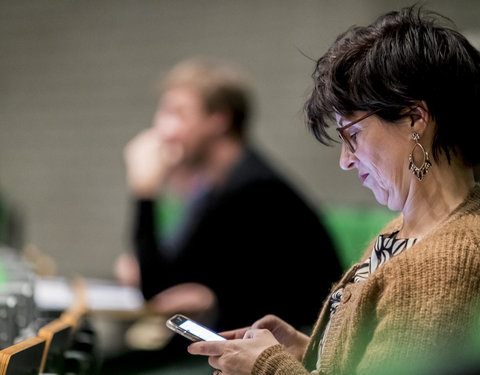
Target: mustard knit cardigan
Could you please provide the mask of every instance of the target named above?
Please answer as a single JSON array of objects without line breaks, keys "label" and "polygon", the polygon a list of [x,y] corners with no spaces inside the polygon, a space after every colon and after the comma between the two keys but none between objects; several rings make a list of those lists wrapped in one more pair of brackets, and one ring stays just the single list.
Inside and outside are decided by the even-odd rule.
[{"label": "mustard knit cardigan", "polygon": [[[438,354],[452,346],[455,340],[461,340],[469,331],[469,326],[476,321],[480,299],[480,185],[477,183],[463,203],[442,223],[421,240],[377,269],[366,281],[354,284],[349,281],[360,263],[352,267],[332,290],[344,287],[342,300],[333,317],[322,355],[320,374],[362,374],[383,373],[394,364],[409,365],[413,368],[430,354]],[[252,375],[308,374],[316,368],[319,342],[329,318],[328,308],[326,302],[314,329],[302,363],[293,358],[281,345],[275,345],[265,350],[255,361]],[[401,217],[391,222],[383,231],[388,233],[400,228],[402,221]],[[372,251],[369,246],[363,259],[367,258]]]}]

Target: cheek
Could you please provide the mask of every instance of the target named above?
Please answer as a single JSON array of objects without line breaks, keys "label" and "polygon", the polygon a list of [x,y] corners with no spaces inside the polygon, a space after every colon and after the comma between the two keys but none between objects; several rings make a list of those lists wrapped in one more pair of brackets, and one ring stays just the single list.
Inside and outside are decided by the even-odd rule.
[{"label": "cheek", "polygon": [[384,157],[385,153],[375,151],[365,156],[361,159],[362,164],[367,170],[367,172],[371,174],[371,183],[370,187],[378,194],[383,195],[387,194],[390,199],[396,197],[398,193],[397,188],[400,178],[400,174],[395,162],[389,157]]},{"label": "cheek", "polygon": [[373,165],[377,179],[377,183],[380,189],[382,189],[388,196],[388,205],[390,209],[401,209],[409,188],[410,175],[407,167],[400,157],[396,158],[395,159],[393,154],[390,158],[379,159],[377,163]]},{"label": "cheek", "polygon": [[177,134],[184,142],[189,143],[195,143],[198,138],[200,137],[203,130],[202,123],[195,118],[190,116],[188,117],[183,116],[185,117],[180,118],[178,122],[178,129]]},{"label": "cheek", "polygon": [[361,165],[364,166],[374,179],[376,183],[383,186],[388,179],[389,172],[388,163],[382,155],[376,150],[372,150],[371,152],[365,153],[362,155],[357,155]]}]

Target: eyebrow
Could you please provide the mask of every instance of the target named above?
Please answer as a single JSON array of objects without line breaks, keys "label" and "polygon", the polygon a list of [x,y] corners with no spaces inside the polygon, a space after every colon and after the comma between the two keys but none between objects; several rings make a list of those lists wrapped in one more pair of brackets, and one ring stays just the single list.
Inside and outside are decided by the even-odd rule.
[{"label": "eyebrow", "polygon": [[[339,124],[341,125],[336,127],[342,127],[350,123],[355,120],[350,121],[342,117],[340,117],[340,122],[336,124],[339,125]],[[357,123],[359,122],[355,122],[355,123],[351,125],[353,126],[359,124]]]},{"label": "eyebrow", "polygon": [[340,120],[339,122],[340,126],[343,126],[353,121],[355,120],[353,118],[351,121],[345,118],[344,116],[340,116]]}]

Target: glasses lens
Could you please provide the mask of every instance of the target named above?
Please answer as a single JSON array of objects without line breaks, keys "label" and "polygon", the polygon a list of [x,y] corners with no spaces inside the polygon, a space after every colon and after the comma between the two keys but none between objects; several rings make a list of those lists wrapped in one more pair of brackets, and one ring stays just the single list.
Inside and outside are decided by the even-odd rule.
[{"label": "glasses lens", "polygon": [[356,145],[354,141],[348,134],[344,129],[337,129],[339,137],[348,148],[350,152],[354,153],[356,148]]}]

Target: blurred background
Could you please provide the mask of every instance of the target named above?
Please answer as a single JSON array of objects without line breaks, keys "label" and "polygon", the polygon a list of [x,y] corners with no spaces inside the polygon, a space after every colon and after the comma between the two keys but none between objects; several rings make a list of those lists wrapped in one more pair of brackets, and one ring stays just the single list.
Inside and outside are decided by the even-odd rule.
[{"label": "blurred background", "polygon": [[[323,147],[314,140],[303,123],[302,107],[311,86],[312,61],[322,54],[338,34],[354,23],[364,25],[386,10],[411,5],[412,1],[374,0],[304,0],[300,1],[278,0],[182,0],[176,1],[76,0],[1,0],[0,8],[0,188],[4,201],[14,208],[21,220],[21,246],[31,243],[56,260],[58,274],[68,276],[111,277],[113,260],[121,253],[130,249],[128,234],[130,199],[126,186],[122,154],[124,146],[139,130],[149,127],[158,101],[154,86],[159,75],[181,59],[197,55],[208,55],[238,62],[249,71],[255,82],[256,104],[253,140],[293,180],[313,204],[326,210],[342,207],[380,208],[370,191],[360,186],[355,172],[345,173],[338,166],[339,147]],[[480,30],[480,2],[472,0],[442,1],[424,1],[425,6],[452,18],[460,29],[477,41]]]}]

